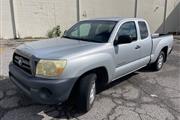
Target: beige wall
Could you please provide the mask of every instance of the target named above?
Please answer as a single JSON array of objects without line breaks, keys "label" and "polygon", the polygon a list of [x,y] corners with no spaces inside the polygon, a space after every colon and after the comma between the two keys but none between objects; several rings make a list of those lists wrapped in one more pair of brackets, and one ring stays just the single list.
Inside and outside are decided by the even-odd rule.
[{"label": "beige wall", "polygon": [[175,31],[178,31],[178,27],[180,26],[180,21],[178,16],[180,15],[180,0],[168,0],[167,7],[167,11],[165,25],[165,30],[166,32],[170,31],[174,31],[175,28],[177,29]]},{"label": "beige wall", "polygon": [[16,23],[17,29],[17,33],[18,33],[20,37],[24,37],[31,36],[35,37],[44,36],[46,35],[48,30],[52,29],[53,27],[57,25],[61,25],[61,28],[64,29],[71,26],[72,24],[76,22],[76,1],[74,0],[68,0],[64,1],[60,0],[35,0],[15,0],[15,4],[14,2],[15,8]]},{"label": "beige wall", "polygon": [[134,14],[135,0],[134,1],[130,0],[80,0],[80,18],[83,19],[93,18],[106,17],[115,17],[119,16],[124,17],[134,17]]},{"label": "beige wall", "polygon": [[164,10],[165,0],[138,0],[138,8],[137,17],[139,17],[143,18],[147,20],[151,29],[151,32],[156,32],[158,29],[158,32],[163,32],[163,30],[161,27],[160,29],[158,28],[162,25],[164,16]]},{"label": "beige wall", "polygon": [[[47,35],[48,30],[52,29],[55,25],[60,25],[63,31],[68,28],[77,21],[77,7],[76,0],[64,0],[66,1],[60,0],[0,0],[0,10],[1,8],[0,17],[1,22],[0,27],[0,38],[14,38],[13,29],[13,24],[11,12],[10,1],[14,1],[14,5],[15,27],[14,31],[16,31],[17,35],[22,38],[27,37],[43,37]],[[92,18],[107,17],[114,17],[118,16],[127,17],[134,17],[135,9],[135,0],[80,0],[80,20]],[[137,17],[141,17],[146,19],[149,23],[152,32],[163,32],[164,25],[163,20],[164,16],[164,12],[165,0],[138,0],[137,9]],[[180,31],[180,4],[179,6],[180,0],[168,0],[167,11],[165,26],[165,32],[169,32]]]},{"label": "beige wall", "polygon": [[6,1],[9,1],[7,0],[0,0],[0,38],[11,38],[15,37],[13,35],[12,20],[11,15],[10,3]]}]

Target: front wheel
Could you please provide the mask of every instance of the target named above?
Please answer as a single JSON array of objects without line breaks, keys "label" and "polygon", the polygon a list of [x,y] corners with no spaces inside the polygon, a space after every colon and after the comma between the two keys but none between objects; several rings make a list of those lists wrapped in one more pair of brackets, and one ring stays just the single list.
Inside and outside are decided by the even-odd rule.
[{"label": "front wheel", "polygon": [[92,107],[95,99],[96,91],[96,81],[97,77],[96,74],[92,73],[91,73],[87,75],[85,75],[85,76],[81,78],[79,88],[79,96],[77,96],[78,100],[77,102],[77,106],[80,111],[85,112],[89,111]]},{"label": "front wheel", "polygon": [[161,70],[164,64],[165,58],[165,53],[162,51],[161,51],[155,63],[153,63],[153,66],[154,70],[158,71]]}]

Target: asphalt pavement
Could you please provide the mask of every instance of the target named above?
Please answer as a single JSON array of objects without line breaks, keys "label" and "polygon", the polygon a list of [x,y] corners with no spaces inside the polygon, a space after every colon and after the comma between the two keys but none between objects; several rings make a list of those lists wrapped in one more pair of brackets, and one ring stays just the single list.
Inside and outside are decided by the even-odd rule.
[{"label": "asphalt pavement", "polygon": [[102,92],[98,93],[95,102],[92,109],[87,113],[83,114],[78,112],[72,105],[67,104],[50,106],[51,105],[41,105],[32,101],[31,99],[22,94],[22,92],[16,88],[8,78],[8,65],[11,60],[13,52],[16,46],[24,42],[14,42],[8,41],[1,42],[0,53],[1,57],[0,68],[0,117],[1,120],[55,120],[59,119],[90,120],[180,120],[180,40],[176,40],[174,45],[174,49],[170,55],[162,70],[158,72],[155,72],[148,69],[143,69],[136,72],[113,82],[105,88]]}]

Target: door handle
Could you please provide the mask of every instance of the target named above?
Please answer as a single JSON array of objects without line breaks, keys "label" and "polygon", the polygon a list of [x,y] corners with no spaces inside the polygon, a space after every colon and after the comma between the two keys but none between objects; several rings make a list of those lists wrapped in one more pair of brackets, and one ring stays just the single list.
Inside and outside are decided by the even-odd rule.
[{"label": "door handle", "polygon": [[140,49],[141,47],[142,46],[138,45],[134,48],[136,49]]}]

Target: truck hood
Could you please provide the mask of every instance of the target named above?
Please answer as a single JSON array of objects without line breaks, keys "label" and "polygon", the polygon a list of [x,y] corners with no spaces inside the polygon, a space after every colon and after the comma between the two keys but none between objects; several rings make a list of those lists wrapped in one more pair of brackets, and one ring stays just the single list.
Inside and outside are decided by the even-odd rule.
[{"label": "truck hood", "polygon": [[33,55],[38,58],[51,59],[57,59],[69,57],[86,51],[90,49],[92,49],[102,45],[103,43],[86,42],[86,41],[73,40],[64,38],[53,38],[55,39],[42,40],[29,43],[26,43],[18,47],[17,50],[22,51],[24,53],[30,54]]}]

